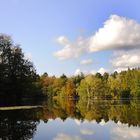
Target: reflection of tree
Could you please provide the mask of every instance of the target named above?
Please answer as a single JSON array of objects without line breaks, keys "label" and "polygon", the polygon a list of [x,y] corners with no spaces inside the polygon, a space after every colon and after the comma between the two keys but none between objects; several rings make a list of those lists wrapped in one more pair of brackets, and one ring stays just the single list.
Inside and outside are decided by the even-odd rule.
[{"label": "reflection of tree", "polygon": [[138,101],[133,101],[135,100],[129,101],[115,101],[107,100],[109,101],[101,100],[91,100],[89,107],[87,108],[86,104],[88,104],[87,101],[84,101],[80,100],[77,105],[77,107],[80,111],[82,115],[86,119],[90,121],[93,120],[97,120],[95,121],[100,122],[103,118],[106,123],[109,119],[110,119],[114,121],[116,124],[119,120],[121,123],[125,123],[125,124],[137,126],[138,124],[140,127],[140,117],[139,119],[140,113],[139,111],[140,107],[140,102]]},{"label": "reflection of tree", "polygon": [[36,127],[39,121],[38,120],[35,115],[35,112],[32,110],[28,110],[24,111],[4,111],[0,112],[0,139],[5,140],[27,140],[32,138],[36,130]]},{"label": "reflection of tree", "polygon": [[0,127],[1,131],[0,129],[1,133],[0,136],[2,139],[15,140],[27,140],[32,138],[34,133],[36,129],[36,123],[31,121],[15,121],[11,122],[11,120],[6,120],[8,121],[4,121],[3,124],[2,122]]},{"label": "reflection of tree", "polygon": [[[103,119],[106,123],[110,120],[114,121],[116,124],[119,120],[119,122],[130,125],[136,126],[140,126],[140,101],[134,101],[136,100],[129,101],[99,100],[90,100],[90,102],[82,100],[77,101],[61,99],[57,100],[52,99],[54,100],[49,100],[45,102],[44,103],[44,107],[42,108],[27,110],[2,111],[0,111],[0,139],[7,140],[27,140],[32,138],[36,130],[37,125],[39,122],[39,120],[43,120],[46,124],[47,123],[49,119],[53,119],[60,118],[64,121],[68,118],[76,119],[82,121],[86,120],[91,121],[95,120],[99,124]],[[88,103],[88,108],[87,106]]]},{"label": "reflection of tree", "polygon": [[[43,110],[44,117],[41,118],[49,120],[48,119],[52,118],[54,119],[58,117],[64,120],[69,117],[76,119],[83,120],[85,119],[91,121],[96,120],[97,123],[99,123],[103,120],[106,122],[110,121],[108,120],[113,120],[116,124],[119,120],[122,123],[128,124],[129,125],[140,126],[140,117],[139,119],[140,113],[139,111],[140,107],[140,103],[139,101],[131,100],[133,101],[109,100],[90,100],[90,102],[86,100],[79,100],[78,103],[74,101],[70,100],[71,101],[67,100],[63,99],[64,100],[52,100],[52,103],[50,103],[51,101],[45,104],[44,111]],[[50,104],[51,106],[48,105]]]},{"label": "reflection of tree", "polygon": [[[48,118],[46,119],[50,119],[50,115],[52,119],[54,119],[58,117],[62,119],[63,121],[67,119],[69,117],[73,118],[77,118],[81,119],[82,117],[79,110],[77,109],[76,104],[77,101],[61,99],[59,100],[50,100],[45,103],[47,104],[44,104],[44,115],[45,119]],[[53,103],[50,103],[51,102]]]}]

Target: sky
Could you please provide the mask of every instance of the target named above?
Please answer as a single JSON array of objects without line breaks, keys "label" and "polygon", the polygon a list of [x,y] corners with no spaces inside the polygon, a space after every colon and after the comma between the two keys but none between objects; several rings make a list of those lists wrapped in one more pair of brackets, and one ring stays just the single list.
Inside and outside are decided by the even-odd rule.
[{"label": "sky", "polygon": [[129,67],[131,68],[140,66],[140,16],[139,12],[140,0],[68,0],[0,0],[0,33],[4,33],[10,35],[14,41],[15,44],[20,44],[26,57],[32,61],[37,71],[37,73],[42,74],[46,72],[50,75],[56,75],[58,76],[63,74],[70,75],[79,74],[80,72],[91,73],[99,72],[101,73],[125,70]]}]

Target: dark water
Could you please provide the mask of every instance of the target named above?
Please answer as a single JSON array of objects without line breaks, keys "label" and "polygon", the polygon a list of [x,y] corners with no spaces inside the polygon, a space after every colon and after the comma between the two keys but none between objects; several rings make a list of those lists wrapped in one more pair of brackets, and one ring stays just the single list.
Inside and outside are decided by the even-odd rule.
[{"label": "dark water", "polygon": [[140,100],[133,100],[129,101],[127,100],[121,101],[117,100],[117,101],[112,100],[106,101],[108,100],[91,100],[85,101],[81,100],[77,101],[61,100],[50,100],[42,102],[38,108],[32,108],[32,107],[24,109],[24,108],[13,109],[9,108],[1,108],[0,115],[0,140],[60,140],[140,140]]}]

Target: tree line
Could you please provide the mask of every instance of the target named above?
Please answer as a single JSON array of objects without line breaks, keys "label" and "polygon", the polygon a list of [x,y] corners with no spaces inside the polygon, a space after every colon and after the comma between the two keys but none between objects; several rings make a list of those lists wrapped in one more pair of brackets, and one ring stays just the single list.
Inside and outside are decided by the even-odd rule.
[{"label": "tree line", "polygon": [[97,98],[117,98],[115,99],[122,98],[136,98],[140,97],[140,70],[139,68],[131,69],[128,68],[128,70],[120,72],[120,73],[115,72],[112,74],[107,73],[105,72],[102,76],[99,72],[95,75],[89,75],[84,78],[81,82],[80,85],[77,90],[81,96],[85,93],[87,93],[86,96],[88,96],[90,98],[94,97]]},{"label": "tree line", "polygon": [[129,69],[125,71],[123,71],[119,73],[115,71],[114,73],[110,74],[106,72],[102,75],[99,73],[94,74],[96,75],[91,74],[85,75],[82,73],[76,76],[68,77],[64,74],[60,77],[50,76],[49,77],[47,73],[45,73],[41,76],[40,77],[40,86],[42,87],[42,91],[45,96],[56,98],[55,97],[79,98],[79,97],[84,99],[88,98],[101,99],[111,99],[130,98],[139,98],[140,96],[140,68],[131,69],[127,68]]},{"label": "tree line", "polygon": [[64,74],[59,77],[53,76],[49,76],[46,72],[41,76],[37,74],[32,62],[25,58],[25,56],[20,47],[20,45],[16,45],[13,41],[9,35],[0,34],[0,96],[12,97],[11,96],[18,98],[22,98],[23,96],[27,97],[31,97],[44,96],[50,98],[72,98],[76,99],[80,97],[85,99],[88,98],[96,98],[94,99],[103,98],[111,98],[115,99],[122,98],[136,98],[140,97],[140,68],[130,69],[120,72],[121,73],[115,72],[111,74],[105,72],[102,76],[100,73],[84,75],[83,73],[75,76],[68,77]]}]

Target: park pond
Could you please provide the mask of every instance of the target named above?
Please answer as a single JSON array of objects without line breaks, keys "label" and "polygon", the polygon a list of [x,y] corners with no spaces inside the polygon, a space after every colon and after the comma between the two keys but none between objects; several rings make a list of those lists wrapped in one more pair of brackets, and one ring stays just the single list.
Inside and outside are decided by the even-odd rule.
[{"label": "park pond", "polygon": [[26,104],[20,104],[19,106],[15,104],[11,106],[4,106],[4,104],[1,104],[0,111],[0,139],[3,140],[119,140],[117,139],[124,140],[140,140],[140,101],[138,100],[81,100],[77,101],[61,99],[57,100],[48,100],[41,102],[36,105]]}]

